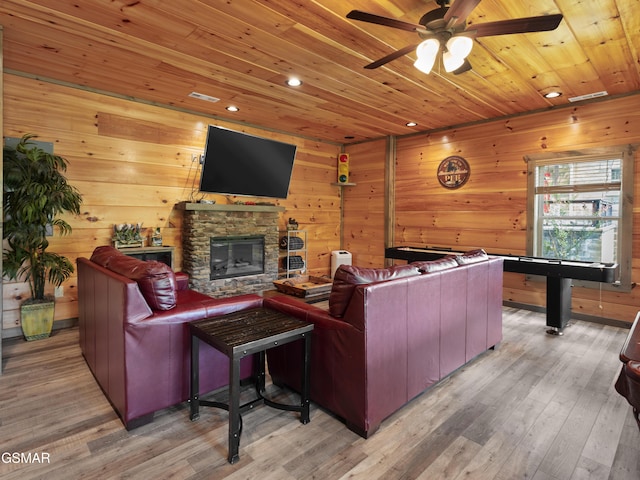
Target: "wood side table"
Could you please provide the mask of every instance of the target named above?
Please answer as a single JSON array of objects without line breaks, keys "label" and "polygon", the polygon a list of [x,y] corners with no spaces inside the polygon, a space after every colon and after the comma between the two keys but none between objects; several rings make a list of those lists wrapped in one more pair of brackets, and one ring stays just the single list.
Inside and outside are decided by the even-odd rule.
[{"label": "wood side table", "polygon": [[[241,413],[260,403],[283,410],[300,412],[300,421],[304,424],[309,423],[309,367],[311,340],[313,325],[274,310],[262,308],[254,308],[190,323],[191,347],[190,419],[194,421],[199,419],[199,405],[223,408],[229,412],[229,425],[228,442],[229,446],[228,461],[234,464],[239,458],[239,444],[242,427]],[[299,405],[291,405],[275,402],[265,397],[265,351],[271,348],[300,339],[304,340],[303,354],[301,360],[303,362],[302,385]],[[199,341],[203,341],[228,356],[230,360],[229,379],[229,404],[199,399]],[[257,398],[240,406],[240,360],[245,357],[257,353],[259,357],[254,378]]]}]

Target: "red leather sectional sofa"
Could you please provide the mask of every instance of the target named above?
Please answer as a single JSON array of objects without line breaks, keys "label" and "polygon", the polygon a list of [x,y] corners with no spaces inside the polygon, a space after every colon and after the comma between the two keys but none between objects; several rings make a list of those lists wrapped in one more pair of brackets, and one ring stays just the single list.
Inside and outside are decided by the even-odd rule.
[{"label": "red leather sectional sofa", "polygon": [[[260,306],[263,298],[252,294],[223,299],[216,299],[189,289],[187,276],[173,271],[163,263],[152,261],[144,262],[125,255],[113,247],[97,247],[90,259],[77,258],[80,346],[89,368],[128,430],[151,421],[155,411],[186,401],[189,397],[190,369],[190,338],[187,322]],[[227,357],[204,343],[200,349],[201,372],[200,379],[200,394],[206,393],[227,385],[229,365]],[[253,357],[246,357],[241,365],[242,379],[253,374]]]},{"label": "red leather sectional sofa", "polygon": [[620,353],[620,359],[623,364],[620,374],[615,385],[616,390],[625,398],[632,407],[635,418],[640,429],[640,313],[638,313],[632,326],[627,336],[627,338]]},{"label": "red leather sectional sofa", "polygon": [[[422,392],[483,352],[497,345],[502,340],[502,306],[503,262],[501,258],[489,257],[482,251],[474,251],[464,255],[382,269],[367,269],[343,265],[336,271],[329,302],[329,312],[284,295],[265,298],[264,305],[313,323],[314,327],[311,354],[311,399],[343,419],[351,430],[366,438],[375,432],[382,421]],[[274,383],[299,389],[301,345],[296,342],[268,350],[267,355],[270,374]]]}]

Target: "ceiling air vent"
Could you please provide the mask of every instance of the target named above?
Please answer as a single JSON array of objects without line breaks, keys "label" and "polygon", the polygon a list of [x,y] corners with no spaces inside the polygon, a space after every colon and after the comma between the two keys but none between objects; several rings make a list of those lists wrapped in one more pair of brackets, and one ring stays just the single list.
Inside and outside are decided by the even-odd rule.
[{"label": "ceiling air vent", "polygon": [[607,96],[609,92],[605,91],[599,91],[601,92],[596,92],[579,96],[567,98],[571,102],[575,102],[600,97]]},{"label": "ceiling air vent", "polygon": [[219,101],[220,99],[215,97],[203,94],[196,92],[192,92],[189,94],[189,98],[190,97],[206,101],[212,102],[214,103]]}]

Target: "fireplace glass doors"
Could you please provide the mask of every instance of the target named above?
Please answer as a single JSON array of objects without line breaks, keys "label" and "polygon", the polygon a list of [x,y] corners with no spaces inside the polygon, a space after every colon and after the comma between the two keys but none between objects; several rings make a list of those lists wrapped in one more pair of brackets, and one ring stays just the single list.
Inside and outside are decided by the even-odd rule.
[{"label": "fireplace glass doors", "polygon": [[210,237],[210,280],[237,277],[260,274],[264,273],[264,236],[241,236],[237,237]]}]

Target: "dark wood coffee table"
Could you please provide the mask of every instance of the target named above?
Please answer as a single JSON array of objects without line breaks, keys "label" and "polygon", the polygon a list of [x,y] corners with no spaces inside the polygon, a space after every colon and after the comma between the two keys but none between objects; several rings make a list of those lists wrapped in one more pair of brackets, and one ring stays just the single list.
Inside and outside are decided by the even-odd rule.
[{"label": "dark wood coffee table", "polygon": [[[283,410],[300,412],[300,421],[304,424],[309,423],[309,360],[313,325],[274,310],[263,308],[255,308],[189,323],[191,337],[191,376],[190,399],[190,419],[194,421],[199,419],[199,405],[223,408],[229,412],[229,428],[228,441],[229,445],[228,462],[235,463],[239,458],[239,444],[242,427],[241,413],[260,403]],[[304,348],[301,360],[303,364],[302,385],[299,405],[280,404],[265,397],[265,350],[294,341],[304,339]],[[228,356],[230,360],[229,381],[229,404],[199,399],[199,341],[203,341]],[[259,356],[254,377],[257,398],[240,406],[240,359],[255,353]]]}]

